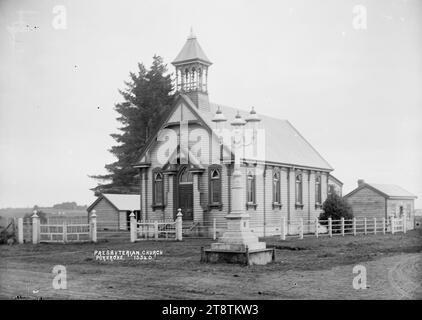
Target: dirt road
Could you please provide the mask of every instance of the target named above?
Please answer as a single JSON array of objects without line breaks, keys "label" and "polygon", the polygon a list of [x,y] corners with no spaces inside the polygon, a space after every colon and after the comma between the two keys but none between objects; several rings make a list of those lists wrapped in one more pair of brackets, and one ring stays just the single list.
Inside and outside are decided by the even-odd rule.
[{"label": "dirt road", "polygon": [[[41,297],[45,299],[422,299],[421,277],[422,273],[422,252],[420,244],[420,234],[391,238],[339,239],[300,241],[282,242],[283,248],[276,250],[276,262],[266,266],[244,266],[224,264],[200,264],[199,259],[200,246],[209,245],[210,240],[188,240],[182,243],[129,243],[108,244],[16,246],[0,248],[0,298],[11,299],[17,296],[34,299]],[[94,261],[92,257],[93,250],[117,247],[127,249],[164,249],[164,255],[150,262],[121,261],[107,262]],[[52,272],[54,265],[65,265],[67,273],[67,290],[53,290],[52,282],[55,275]],[[367,271],[367,289],[355,290],[352,285],[355,275],[352,268],[358,264],[364,266]]]}]

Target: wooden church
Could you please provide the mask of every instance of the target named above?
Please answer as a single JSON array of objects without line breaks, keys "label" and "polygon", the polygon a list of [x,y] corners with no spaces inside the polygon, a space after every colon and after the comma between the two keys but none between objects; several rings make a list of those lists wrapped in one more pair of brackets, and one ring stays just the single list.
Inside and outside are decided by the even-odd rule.
[{"label": "wooden church", "polygon": [[178,208],[182,209],[184,224],[203,230],[212,225],[215,218],[217,229],[224,230],[226,222],[224,217],[231,211],[231,177],[234,163],[232,126],[233,122],[241,125],[243,136],[243,150],[238,154],[242,169],[244,188],[243,202],[250,217],[250,228],[260,236],[280,235],[282,216],[286,219],[290,232],[295,232],[293,224],[298,218],[313,219],[320,215],[322,204],[330,191],[341,194],[342,183],[329,174],[333,169],[329,164],[288,121],[257,114],[253,108],[250,112],[235,109],[210,102],[208,91],[208,71],[212,64],[200,46],[195,35],[191,32],[183,48],[172,63],[176,70],[176,85],[177,95],[170,113],[147,143],[135,167],[139,169],[141,179],[140,186],[140,216],[142,220],[174,219]]}]

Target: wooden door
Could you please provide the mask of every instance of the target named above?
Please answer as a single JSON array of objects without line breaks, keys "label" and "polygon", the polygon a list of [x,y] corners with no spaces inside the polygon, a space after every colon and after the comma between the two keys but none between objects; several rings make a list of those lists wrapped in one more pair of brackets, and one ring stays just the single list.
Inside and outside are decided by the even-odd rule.
[{"label": "wooden door", "polygon": [[185,221],[193,221],[193,178],[192,174],[187,167],[182,167],[180,171],[178,176],[177,201],[178,208],[182,210],[183,217],[181,218]]},{"label": "wooden door", "polygon": [[183,220],[188,221],[192,221],[193,219],[193,185],[191,184],[180,184],[179,187],[179,208],[181,208],[183,216]]}]

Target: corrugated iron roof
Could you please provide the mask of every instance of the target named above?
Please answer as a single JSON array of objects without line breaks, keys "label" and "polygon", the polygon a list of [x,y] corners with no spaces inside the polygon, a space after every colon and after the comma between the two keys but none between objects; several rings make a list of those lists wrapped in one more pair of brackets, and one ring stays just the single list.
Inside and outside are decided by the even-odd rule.
[{"label": "corrugated iron roof", "polygon": [[[331,166],[313,147],[292,125],[289,121],[275,118],[258,114],[261,120],[258,127],[265,129],[265,161],[270,162],[323,169],[328,170],[334,170]],[[196,110],[211,128],[215,128],[215,124],[212,120],[219,106],[222,112],[228,121],[225,122],[223,126],[229,128],[231,122],[235,117],[238,111],[244,120],[250,112],[242,110],[220,105],[214,103],[210,103],[210,112],[197,109]],[[189,99],[186,95],[185,98]]]},{"label": "corrugated iron roof", "polygon": [[118,210],[125,211],[129,211],[140,210],[140,195],[126,194],[102,194],[103,198],[104,197],[114,205]]},{"label": "corrugated iron roof", "polygon": [[378,190],[383,193],[389,197],[400,198],[418,198],[415,195],[407,191],[401,187],[393,184],[383,184],[365,183],[368,185]]},{"label": "corrugated iron roof", "polygon": [[174,65],[176,65],[185,62],[192,62],[196,60],[203,62],[208,65],[212,64],[204,52],[199,43],[197,40],[195,35],[191,34],[188,38],[185,44],[180,52],[172,63]]}]

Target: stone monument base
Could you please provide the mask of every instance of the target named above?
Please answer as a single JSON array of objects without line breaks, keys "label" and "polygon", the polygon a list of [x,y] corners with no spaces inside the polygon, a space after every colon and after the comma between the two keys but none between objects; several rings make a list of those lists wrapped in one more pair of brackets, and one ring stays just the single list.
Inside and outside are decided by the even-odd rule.
[{"label": "stone monument base", "polygon": [[206,249],[201,246],[201,262],[210,263],[228,263],[248,265],[265,265],[275,260],[275,248],[265,248],[265,242],[263,248],[259,248],[251,250],[247,247],[241,247],[245,245],[232,245],[221,243],[215,243],[210,249]]}]

